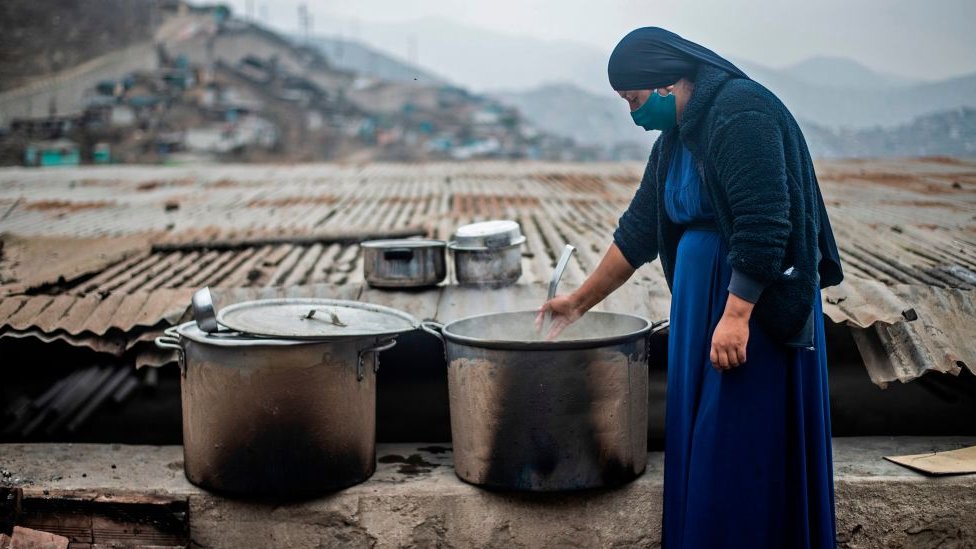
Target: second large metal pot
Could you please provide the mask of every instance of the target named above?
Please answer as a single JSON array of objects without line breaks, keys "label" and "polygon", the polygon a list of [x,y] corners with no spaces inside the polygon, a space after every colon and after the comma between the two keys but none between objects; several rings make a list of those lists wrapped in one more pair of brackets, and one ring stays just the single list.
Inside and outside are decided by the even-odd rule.
[{"label": "second large metal pot", "polygon": [[370,286],[382,288],[408,288],[434,286],[446,278],[445,242],[437,240],[422,240],[401,239],[397,240],[379,240],[363,242],[361,246],[364,252],[364,278]]},{"label": "second large metal pot", "polygon": [[647,454],[647,351],[651,322],[637,316],[592,311],[570,326],[555,342],[540,341],[534,329],[535,312],[492,314],[466,318],[442,326],[428,322],[421,326],[444,340],[448,369],[452,435],[456,474],[464,480],[485,487],[534,491],[568,490],[619,485],[638,477],[645,469]]},{"label": "second large metal pot", "polygon": [[459,284],[466,285],[491,287],[495,288],[514,284],[522,275],[521,254],[521,246],[526,240],[517,222],[509,220],[495,220],[460,226],[448,246],[454,255],[455,275]]},{"label": "second large metal pot", "polygon": [[156,345],[178,350],[182,377],[184,467],[187,478],[195,484],[214,491],[242,495],[298,496],[333,490],[364,481],[375,471],[375,372],[378,366],[378,353],[395,345],[391,336],[350,338],[331,341],[305,341],[246,337],[233,332],[204,333],[192,322],[169,329]]},{"label": "second large metal pot", "polygon": [[521,255],[521,244],[524,239],[517,244],[497,248],[467,249],[455,247],[450,248],[454,256],[455,275],[459,284],[472,286],[499,287],[507,286],[516,283],[522,274]]}]

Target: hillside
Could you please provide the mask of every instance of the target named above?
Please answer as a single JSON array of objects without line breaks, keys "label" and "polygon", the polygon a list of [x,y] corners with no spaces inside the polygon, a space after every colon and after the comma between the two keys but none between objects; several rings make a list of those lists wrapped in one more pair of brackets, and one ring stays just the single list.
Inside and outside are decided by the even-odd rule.
[{"label": "hillside", "polygon": [[918,118],[911,123],[892,128],[878,128],[863,130],[833,130],[810,124],[804,124],[804,132],[811,150],[815,156],[826,158],[926,156],[940,155],[973,157],[976,153],[976,109],[961,108]]},{"label": "hillside", "polygon": [[905,87],[922,82],[903,77],[877,72],[853,60],[845,58],[819,56],[810,58],[779,70],[782,75],[810,85],[847,89],[872,90],[881,90],[886,88]]},{"label": "hillside", "polygon": [[361,75],[394,82],[415,82],[431,85],[444,85],[448,83],[445,79],[400,59],[393,55],[385,53],[360,42],[332,37],[319,36],[310,39],[308,45],[315,48],[328,59],[329,63],[338,68],[355,72]]},{"label": "hillside", "polygon": [[[143,163],[182,161],[239,161],[272,162],[340,160],[385,160],[408,161],[486,158],[577,160],[600,158],[601,150],[576,146],[571,140],[544,132],[525,121],[518,111],[482,95],[474,94],[394,59],[348,43],[303,44],[273,30],[233,16],[223,4],[195,5],[168,3],[162,22],[138,42],[87,58],[78,53],[77,64],[0,93],[0,164],[71,165],[90,162]],[[128,11],[119,14],[103,13],[106,29],[128,20]]]},{"label": "hillside", "polygon": [[[791,71],[781,71],[742,61],[737,64],[752,78],[773,91],[791,110],[798,119],[813,121],[820,125],[835,128],[867,129],[878,126],[893,127],[909,123],[918,117],[963,107],[976,108],[976,73],[936,82],[916,83],[904,85],[876,85],[865,88],[863,79],[871,77],[863,74],[857,87],[840,87],[829,79],[819,78],[813,83],[796,78]],[[846,74],[844,66],[836,66],[837,74]],[[849,73],[845,78],[852,80]],[[843,82],[842,76],[836,82]]]},{"label": "hillside", "polygon": [[[832,158],[945,155],[976,155],[976,108],[961,107],[915,118],[911,122],[888,128],[840,129],[806,120],[799,121],[814,157]],[[634,125],[628,114],[626,105],[611,94],[604,96],[589,93],[570,84],[544,86],[527,92],[509,92],[494,94],[498,99],[516,107],[532,122],[547,131],[572,137],[580,143],[608,147],[624,142],[631,142],[648,150],[657,133],[644,131]]]},{"label": "hillside", "polygon": [[635,142],[650,145],[653,135],[634,125],[625,102],[611,92],[600,95],[590,93],[570,83],[549,84],[526,92],[499,92],[492,95],[498,99],[519,109],[530,121],[547,131],[573,138],[578,142],[590,145],[610,146],[622,142]]},{"label": "hillside", "polygon": [[[418,65],[451,81],[478,91],[532,93],[553,83],[568,83],[591,94],[601,95],[610,93],[606,72],[610,43],[605,49],[566,40],[547,40],[486,30],[457,22],[446,17],[428,18],[394,23],[371,23],[362,29],[363,41],[378,50],[396,54],[411,40],[417,41]],[[775,92],[800,119],[810,120],[827,127],[865,129],[877,126],[892,127],[910,123],[917,117],[964,107],[976,108],[976,73],[934,82],[921,82],[902,75],[883,74],[848,58],[815,57],[788,67],[774,68],[741,59],[732,59],[749,75]]]},{"label": "hillside", "polygon": [[75,66],[90,59],[125,47],[144,40],[151,35],[160,18],[158,3],[150,0],[103,0],[80,2],[73,0],[4,0],[0,5],[0,91],[19,87],[32,81]]}]

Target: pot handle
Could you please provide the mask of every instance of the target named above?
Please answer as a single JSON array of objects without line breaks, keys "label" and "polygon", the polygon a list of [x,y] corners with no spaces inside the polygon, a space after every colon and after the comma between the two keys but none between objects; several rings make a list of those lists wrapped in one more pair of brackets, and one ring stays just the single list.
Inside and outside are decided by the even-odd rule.
[{"label": "pot handle", "polygon": [[[390,339],[381,341],[369,347],[362,349],[358,352],[357,369],[357,381],[362,381],[365,376],[365,369],[364,358],[366,354],[372,352],[379,353],[393,348],[396,344],[396,339]],[[376,373],[379,368],[379,357],[377,356],[375,360],[373,372]]]},{"label": "pot handle", "polygon": [[414,251],[409,248],[396,248],[383,251],[383,259],[392,261],[397,260],[412,260],[414,256]]},{"label": "pot handle", "polygon": [[164,335],[156,337],[154,340],[156,346],[163,349],[177,350],[178,360],[178,364],[182,375],[185,375],[186,370],[185,357],[185,353],[180,341],[176,326],[172,326],[164,330]]},{"label": "pot handle", "polygon": [[449,364],[446,341],[443,335],[444,324],[433,320],[425,320],[420,322],[420,328],[424,331],[436,337],[442,344],[443,352],[445,363]]},{"label": "pot handle", "polygon": [[669,319],[663,319],[652,323],[651,328],[649,334],[654,334],[659,332],[669,327]]},{"label": "pot handle", "polygon": [[445,324],[432,320],[425,320],[420,322],[420,328],[424,331],[438,338],[443,344],[445,341],[442,332]]}]

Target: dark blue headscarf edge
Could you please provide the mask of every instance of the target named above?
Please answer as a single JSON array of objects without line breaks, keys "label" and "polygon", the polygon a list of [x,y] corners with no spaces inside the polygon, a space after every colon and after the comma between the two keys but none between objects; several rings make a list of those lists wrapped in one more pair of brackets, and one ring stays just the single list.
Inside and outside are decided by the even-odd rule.
[{"label": "dark blue headscarf edge", "polygon": [[693,77],[701,63],[709,64],[742,78],[749,78],[746,74],[729,61],[710,50],[698,44],[687,40],[674,33],[658,27],[643,27],[630,32],[618,43],[611,54],[608,64],[608,74],[611,86],[618,91],[653,89],[665,87],[673,84],[684,77]]}]

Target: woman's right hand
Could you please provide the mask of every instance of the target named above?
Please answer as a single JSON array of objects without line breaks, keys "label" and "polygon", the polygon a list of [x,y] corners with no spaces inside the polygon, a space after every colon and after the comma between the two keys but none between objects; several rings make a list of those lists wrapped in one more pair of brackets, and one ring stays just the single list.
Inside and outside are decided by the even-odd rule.
[{"label": "woman's right hand", "polygon": [[568,326],[580,318],[584,312],[580,307],[577,301],[572,294],[568,295],[559,295],[548,301],[539,308],[535,323],[537,332],[541,332],[543,329],[544,318],[547,311],[551,311],[551,321],[545,339],[549,341],[553,340]]},{"label": "woman's right hand", "polygon": [[539,308],[535,324],[537,332],[542,332],[545,313],[551,311],[551,322],[544,339],[551,341],[556,338],[565,328],[578,319],[587,311],[599,303],[632,276],[635,270],[615,244],[611,244],[597,268],[586,279],[581,286],[570,294],[557,296],[545,303]]}]

